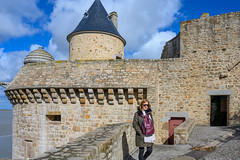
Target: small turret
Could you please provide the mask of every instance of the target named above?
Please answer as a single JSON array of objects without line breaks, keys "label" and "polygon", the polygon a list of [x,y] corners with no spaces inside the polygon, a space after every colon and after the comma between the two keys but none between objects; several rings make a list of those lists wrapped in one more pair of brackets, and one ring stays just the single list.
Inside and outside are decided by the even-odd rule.
[{"label": "small turret", "polygon": [[67,39],[69,43],[69,60],[90,60],[111,59],[120,59],[124,58],[124,47],[126,42],[118,32],[116,27],[117,25],[117,14],[108,15],[100,0],[95,0],[89,10],[85,12],[84,16],[74,31],[67,36]]},{"label": "small turret", "polygon": [[39,47],[39,49],[33,51],[28,54],[24,60],[24,64],[31,63],[36,63],[40,62],[53,61],[54,59],[48,52],[44,51],[42,47]]}]

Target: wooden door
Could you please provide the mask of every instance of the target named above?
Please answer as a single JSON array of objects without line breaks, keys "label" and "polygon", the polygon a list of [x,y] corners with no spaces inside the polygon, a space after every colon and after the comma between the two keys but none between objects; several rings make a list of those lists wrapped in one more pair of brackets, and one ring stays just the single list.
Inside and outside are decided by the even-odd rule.
[{"label": "wooden door", "polygon": [[174,145],[174,129],[178,126],[183,122],[185,121],[185,118],[181,117],[172,117],[169,121],[169,133],[168,144],[173,145]]}]

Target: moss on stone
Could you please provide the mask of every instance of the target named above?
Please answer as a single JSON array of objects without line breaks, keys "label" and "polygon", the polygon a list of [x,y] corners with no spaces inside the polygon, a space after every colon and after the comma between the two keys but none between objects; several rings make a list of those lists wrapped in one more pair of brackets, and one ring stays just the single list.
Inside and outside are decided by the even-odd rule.
[{"label": "moss on stone", "polygon": [[68,62],[65,60],[57,60],[59,61],[55,61],[55,63],[59,63],[60,64]]}]

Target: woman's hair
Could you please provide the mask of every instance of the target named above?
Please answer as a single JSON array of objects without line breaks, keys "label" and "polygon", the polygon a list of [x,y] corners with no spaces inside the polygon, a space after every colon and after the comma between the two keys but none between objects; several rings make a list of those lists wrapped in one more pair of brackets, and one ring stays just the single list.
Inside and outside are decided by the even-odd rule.
[{"label": "woman's hair", "polygon": [[143,108],[143,104],[147,102],[148,102],[148,108],[151,108],[151,106],[150,102],[146,99],[145,99],[141,101],[140,105],[140,109],[142,112]]}]

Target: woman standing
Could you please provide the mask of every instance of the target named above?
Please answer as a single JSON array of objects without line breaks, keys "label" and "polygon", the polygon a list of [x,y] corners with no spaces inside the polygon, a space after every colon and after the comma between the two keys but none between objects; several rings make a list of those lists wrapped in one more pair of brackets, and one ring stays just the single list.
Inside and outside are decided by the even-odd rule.
[{"label": "woman standing", "polygon": [[[140,107],[137,108],[137,111],[134,116],[133,123],[133,128],[135,129],[136,133],[136,146],[139,147],[139,160],[145,160],[152,152],[152,147],[155,140],[155,135],[148,136],[144,135],[142,129],[143,121],[143,117],[147,115],[149,116],[153,123],[153,120],[151,106],[150,102],[146,99],[140,103]],[[147,150],[144,155],[144,147],[147,147]]]}]

